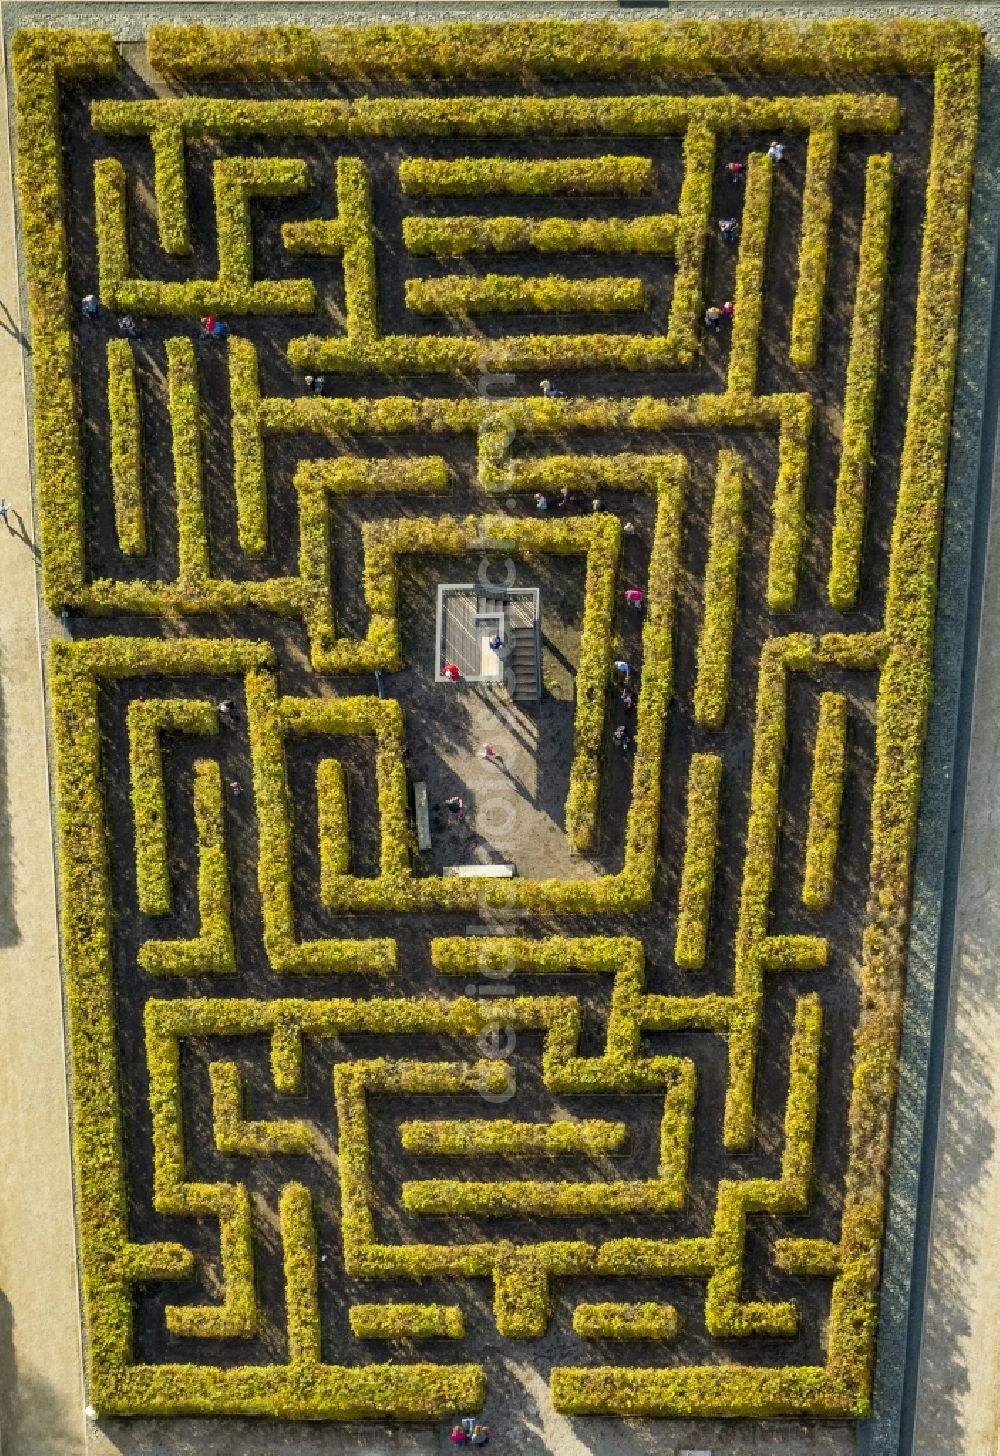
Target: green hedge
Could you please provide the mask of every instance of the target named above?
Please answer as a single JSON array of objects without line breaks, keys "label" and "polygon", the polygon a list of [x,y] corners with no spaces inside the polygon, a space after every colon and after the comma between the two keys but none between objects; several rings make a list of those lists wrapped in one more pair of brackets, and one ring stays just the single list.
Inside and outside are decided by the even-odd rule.
[{"label": "green hedge", "polygon": [[821,695],[813,762],[805,856],[805,867],[802,900],[811,909],[819,910],[828,907],[833,893],[835,864],[839,839],[841,801],[843,796],[847,725],[847,703],[843,693],[826,692]]},{"label": "green hedge", "polygon": [[352,1332],[357,1338],[402,1341],[446,1338],[457,1339],[465,1335],[464,1315],[460,1307],[434,1304],[356,1304],[349,1309],[349,1321]]},{"label": "green hedge", "polygon": [[441,161],[424,158],[408,158],[399,163],[399,177],[402,190],[408,196],[422,198],[495,195],[546,196],[565,193],[593,196],[636,196],[656,186],[656,172],[653,162],[646,157],[613,156],[531,161],[501,158],[464,158],[454,161]]},{"label": "green hedge", "polygon": [[406,1151],[432,1156],[483,1157],[561,1157],[570,1155],[597,1156],[622,1151],[627,1137],[627,1124],[596,1120],[556,1121],[549,1123],[516,1122],[508,1119],[495,1119],[487,1122],[453,1120],[404,1122],[400,1128],[401,1145]]},{"label": "green hedge", "polygon": [[[384,74],[576,74],[604,48],[603,73],[703,75],[732,69],[803,74],[935,72],[935,105],[917,305],[916,341],[883,630],[854,644],[855,665],[881,666],[872,821],[871,919],[864,934],[851,1100],[849,1168],[838,1257],[817,1246],[808,1254],[827,1272],[835,1269],[825,1368],[556,1369],[552,1376],[553,1400],[564,1411],[669,1415],[864,1415],[870,1389],[885,1186],[906,950],[906,921],[930,678],[937,563],[975,132],[980,38],[973,25],[846,21],[805,28],[774,21],[659,27],[534,25],[528,45],[511,29],[240,32],[155,30],[154,62],[181,79],[210,75],[223,62],[254,77]],[[100,759],[92,644],[54,644],[52,661],[63,894],[63,932],[70,1024],[82,1267],[94,1400],[100,1410],[203,1414],[221,1410],[276,1415],[437,1415],[482,1398],[482,1373],[469,1367],[249,1368],[131,1366],[131,1283],[190,1274],[190,1256],[177,1244],[130,1245],[122,1172]],[[72,597],[90,611],[121,604],[115,583],[85,584],[80,462],[60,145],[59,85],[110,77],[120,64],[109,36],[26,30],[13,38],[18,178],[32,319],[41,540],[48,598],[55,606]],[[783,728],[759,714],[755,783],[737,959],[745,990],[736,998],[693,998],[706,1025],[728,1015],[735,1098],[727,1111],[727,1143],[736,1147],[753,1118],[746,1092],[756,1004],[765,965],[818,960],[818,943],[802,936],[766,941],[770,796],[779,781]],[[544,1255],[496,1245],[482,1270],[460,1248],[443,1251],[440,1261],[466,1278],[494,1271],[503,1326],[508,1333],[538,1333],[550,1275],[669,1269],[683,1277],[706,1277],[713,1244],[738,1232],[738,1218],[708,1240],[614,1241],[597,1256],[586,1245],[550,1243]],[[793,596],[804,516],[796,488],[809,428],[805,405],[780,464],[767,598],[773,610],[787,610]],[[228,1307],[170,1306],[180,1328],[249,1327],[254,1311],[246,1286],[253,1223],[236,1202],[225,1210],[227,1285],[241,1296]],[[289,1313],[300,1357],[316,1349],[311,1319],[308,1197],[302,1189],[282,1199],[282,1225],[304,1236],[285,1257],[297,1280]],[[503,135],[522,100],[459,98],[450,109],[425,112],[437,135]],[[614,114],[588,99],[573,98],[561,109],[530,97],[521,111],[534,135],[598,134]],[[233,598],[225,582],[169,594],[166,583],[128,586],[140,610],[213,610]],[[345,1234],[353,1258],[398,1269],[411,1255],[351,1243],[358,1153],[344,1138]],[[160,652],[206,651],[204,643],[142,641],[116,643],[116,672],[145,671]],[[353,125],[399,136],[414,122],[403,101],[387,97],[355,111]],[[818,662],[849,664],[844,640],[830,636],[815,648],[784,644],[781,669],[811,671]],[[474,355],[461,340],[453,351],[373,354],[378,365],[450,368]],[[647,365],[653,353],[585,341],[580,358]],[[643,107],[629,96],[614,115],[656,130],[671,102]],[[170,1182],[172,1139],[162,1142],[164,1108],[153,1104],[166,1170],[157,1191],[167,1206],[184,1186]],[[647,997],[650,1024],[664,1029],[687,1014],[666,998]],[[215,669],[238,660],[234,645],[216,639],[210,648]],[[514,358],[547,366],[554,357],[531,340]],[[716,115],[749,120],[740,102],[720,97]],[[321,124],[349,126],[349,110],[324,110]],[[299,360],[315,360],[318,351],[308,339],[296,345]],[[647,419],[664,418],[672,402],[644,406]],[[755,125],[769,131],[777,111],[755,111]],[[889,125],[886,107],[870,97],[863,105]],[[343,368],[356,367],[359,355],[333,352]],[[791,1185],[803,1175],[798,1164],[781,1170]],[[811,97],[786,104],[805,116]],[[683,358],[674,343],[656,359]]]},{"label": "green hedge", "polygon": [[932,22],[898,19],[878,22],[853,18],[804,24],[770,17],[763,19],[628,23],[613,21],[522,20],[505,23],[456,23],[434,26],[409,23],[360,27],[289,25],[255,28],[152,24],[148,33],[150,65],[173,80],[244,79],[299,80],[320,75],[359,80],[421,80],[462,77],[651,78],[673,75],[704,77],[720,72],[795,75],[932,71],[945,53],[968,60],[979,57],[980,31],[971,21]]},{"label": "green hedge", "polygon": [[337,883],[340,876],[348,872],[350,865],[350,827],[345,775],[342,764],[338,760],[325,758],[317,766],[316,778],[320,882],[320,897],[324,904],[335,904],[338,899]]},{"label": "green hedge", "polygon": [[828,592],[831,605],[846,611],[856,605],[864,527],[864,508],[874,440],[883,315],[887,285],[893,190],[892,155],[869,157],[866,170],[865,201],[845,389],[840,462],[837,480]]},{"label": "green hedge", "polygon": [[279,1217],[283,1256],[289,1361],[300,1368],[304,1365],[319,1366],[322,1356],[322,1336],[319,1306],[319,1258],[311,1192],[302,1185],[289,1182],[283,1186],[279,1200]]},{"label": "green hedge", "polygon": [[194,773],[194,809],[198,846],[197,893],[201,929],[195,937],[185,940],[148,940],[139,948],[137,961],[149,974],[193,976],[212,974],[236,974],[236,957],[231,922],[230,888],[224,829],[224,802],[221,775],[218,763],[209,759],[196,762]]},{"label": "green hedge", "polygon": [[187,1180],[179,1041],[163,1031],[158,1002],[149,1001],[146,1008],[145,1025],[153,1162],[153,1204],[158,1213],[179,1217],[217,1217],[219,1224],[223,1301],[217,1305],[168,1305],[164,1314],[168,1331],[177,1336],[220,1339],[251,1338],[259,1332],[259,1317],[255,1285],[253,1212],[248,1188],[240,1182],[209,1184]]},{"label": "green hedge", "polygon": [[142,461],[140,417],[132,345],[127,339],[108,341],[107,354],[111,474],[116,530],[119,546],[125,555],[144,556],[147,550],[146,520],[141,481]]},{"label": "green hedge", "polygon": [[407,308],[418,314],[442,314],[459,316],[500,313],[572,312],[611,312],[640,310],[645,307],[645,287],[640,279],[613,277],[590,280],[578,280],[556,275],[534,278],[517,275],[488,274],[480,278],[468,278],[458,275],[429,278],[410,278],[405,281],[404,297]]},{"label": "green hedge", "polygon": [[669,1304],[651,1302],[636,1304],[602,1303],[577,1305],[573,1312],[573,1328],[576,1333],[585,1339],[640,1340],[673,1340],[680,1334],[681,1319],[676,1307]]},{"label": "green hedge", "polygon": [[760,334],[763,310],[765,262],[771,209],[773,169],[770,158],[764,154],[752,153],[747,162],[745,199],[742,216],[733,300],[734,308],[726,389],[731,393],[753,396],[756,389]]},{"label": "green hedge", "polygon": [[744,528],[746,473],[738,455],[730,451],[722,451],[719,456],[709,535],[709,546],[704,578],[704,602],[702,624],[698,640],[694,706],[695,720],[700,726],[718,730],[723,726],[728,703],[733,637],[736,625],[741,547]]},{"label": "green hedge", "polygon": [[711,903],[714,886],[720,792],[723,768],[722,757],[712,754],[694,754],[691,760],[688,782],[685,848],[678,900],[678,916],[674,960],[685,969],[700,970],[705,964]]},{"label": "green hedge", "polygon": [[811,130],[807,151],[802,203],[802,225],[800,242],[798,279],[793,304],[790,335],[790,358],[798,369],[813,369],[816,363],[821,331],[827,272],[830,228],[833,200],[833,186],[838,154],[839,137],[836,121]]},{"label": "green hedge", "polygon": [[185,732],[207,737],[218,731],[218,715],[212,704],[196,699],[138,699],[128,705],[127,715],[129,750],[130,789],[135,835],[137,897],[140,910],[146,915],[162,915],[170,912],[171,892],[167,844],[167,812],[160,735],[166,732]]},{"label": "green hedge", "polygon": [[69,292],[69,255],[66,228],[60,88],[82,82],[100,82],[117,75],[121,61],[112,37],[107,32],[20,29],[11,41],[16,131],[16,172],[31,324],[34,383],[33,412],[35,459],[40,501],[39,524],[44,584],[49,605],[58,609],[70,588],[84,581],[85,566],[81,452],[74,330],[77,312]]},{"label": "green hedge", "polygon": [[[99,158],[93,166],[101,301],[112,310],[150,315],[197,316],[209,314],[311,313],[316,307],[315,287],[309,279],[254,280],[249,207],[250,198],[293,196],[305,190],[309,176],[302,160],[270,157],[222,157],[214,161],[215,218],[219,263],[216,279],[193,279],[182,282],[143,279],[132,276],[128,245],[127,176],[123,164],[115,158]],[[186,188],[183,176],[165,176],[163,166],[157,169],[159,208],[166,214]],[[183,165],[183,148],[173,152],[177,166]]]},{"label": "green hedge", "polygon": [[250,1157],[264,1157],[288,1155],[315,1155],[317,1150],[315,1134],[306,1123],[296,1120],[249,1120],[244,1116],[245,1090],[242,1074],[237,1063],[214,1061],[209,1064],[214,1141],[216,1148],[223,1154]]},{"label": "green hedge", "polygon": [[460,257],[479,252],[514,253],[523,252],[673,254],[678,234],[678,219],[670,213],[633,218],[589,219],[463,216],[456,217],[406,216],[403,220],[403,241],[410,254],[444,257]]}]

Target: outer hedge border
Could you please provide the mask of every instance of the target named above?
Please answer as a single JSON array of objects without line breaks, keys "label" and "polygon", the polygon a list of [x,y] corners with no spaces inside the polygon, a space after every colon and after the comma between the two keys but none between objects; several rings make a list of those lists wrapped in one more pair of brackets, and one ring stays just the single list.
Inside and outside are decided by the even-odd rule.
[{"label": "outer hedge border", "polygon": [[190,25],[153,24],[148,30],[149,61],[154,68],[177,82],[218,79],[297,80],[320,76],[358,80],[536,76],[545,78],[703,76],[736,71],[759,75],[897,71],[932,71],[948,49],[975,54],[980,33],[972,23],[896,19],[881,23],[852,19],[804,23],[772,19],[621,23],[600,21],[526,20],[511,23],[393,24],[363,27],[288,25],[247,29]]},{"label": "outer hedge border", "polygon": [[[691,74],[732,67],[876,71],[881,68],[935,72],[935,107],[917,305],[916,343],[883,630],[868,643],[834,638],[819,645],[819,659],[882,667],[877,721],[877,774],[873,794],[872,917],[862,944],[862,1012],[855,1040],[849,1175],[837,1258],[813,1250],[817,1265],[835,1270],[827,1367],[801,1370],[555,1371],[555,1403],[568,1411],[674,1414],[864,1414],[870,1383],[884,1191],[905,959],[905,929],[930,675],[937,562],[978,90],[978,34],[971,25],[900,22],[883,27],[851,22],[809,28],[742,26],[681,27],[669,44],[650,31],[645,64],[673,56],[673,70]],[[84,1255],[84,1278],[98,1391],[116,1409],[209,1411],[221,1373],[185,1367],[180,1386],[167,1368],[128,1367],[128,1279],[180,1273],[184,1251],[168,1245],[128,1252],[120,1165],[116,1160],[115,1050],[106,899],[67,897],[63,907]],[[59,154],[58,84],[112,73],[118,64],[110,39],[27,31],[14,40],[19,180],[27,250],[37,381],[43,551],[66,582],[83,582],[80,487]],[[98,784],[99,742],[88,726],[94,686],[79,683],[55,650],[52,676],[66,689],[57,709],[62,854],[68,868],[82,861],[106,874]],[[345,1374],[336,1388],[336,1414],[385,1411],[398,1396],[423,1412],[443,1395],[433,1366],[416,1392],[407,1372],[371,1368]],[[282,1371],[227,1372],[232,1408],[295,1414],[332,1400],[329,1384],[304,1382],[292,1393]],[[501,1253],[498,1298],[505,1322],[519,1333],[536,1329],[542,1278]],[[283,31],[273,44],[252,41],[255,75],[317,74],[297,32]],[[801,937],[765,937],[758,950],[759,970],[819,962],[818,945]],[[469,66],[487,69],[512,34],[502,28],[476,34]],[[669,1273],[703,1273],[705,1250],[694,1240],[674,1252]],[[651,1251],[629,1246],[606,1253],[609,1268],[649,1269]],[[299,1348],[309,1348],[308,1277],[295,1302]],[[545,1273],[580,1271],[578,1252],[561,1249]],[[281,1212],[290,1224],[304,1226],[305,1199],[288,1197]],[[218,41],[238,65],[247,60],[246,34]],[[205,64],[204,32],[186,32],[185,55]],[[787,666],[805,671],[816,650],[791,643]],[[779,739],[765,722],[762,767],[772,758]],[[423,39],[398,66],[412,66],[437,40]],[[97,1189],[88,1180],[113,1167],[120,1182]],[[747,891],[754,916],[762,882],[754,870]],[[737,1142],[745,1121],[739,1108],[727,1122]],[[664,1004],[653,1017],[665,1029],[677,1012]],[[739,1026],[729,1032],[741,1080]],[[466,1373],[457,1366],[448,1375],[451,1395]],[[784,582],[778,582],[772,606],[786,599]],[[788,1243],[787,1259],[808,1256]],[[524,65],[508,50],[503,66]],[[559,43],[581,32],[559,31]]]}]

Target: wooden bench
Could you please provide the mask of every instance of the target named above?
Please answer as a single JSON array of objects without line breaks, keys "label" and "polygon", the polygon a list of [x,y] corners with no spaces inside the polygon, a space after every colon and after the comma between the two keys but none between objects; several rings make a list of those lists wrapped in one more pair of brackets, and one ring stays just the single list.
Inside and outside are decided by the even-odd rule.
[{"label": "wooden bench", "polygon": [[430,826],[427,785],[424,781],[414,782],[414,808],[416,821],[418,846],[421,851],[430,850],[432,846],[432,840]]},{"label": "wooden bench", "polygon": [[480,877],[497,878],[510,878],[516,875],[515,865],[509,864],[478,864],[446,866],[442,870],[442,876],[447,877],[476,878]]}]

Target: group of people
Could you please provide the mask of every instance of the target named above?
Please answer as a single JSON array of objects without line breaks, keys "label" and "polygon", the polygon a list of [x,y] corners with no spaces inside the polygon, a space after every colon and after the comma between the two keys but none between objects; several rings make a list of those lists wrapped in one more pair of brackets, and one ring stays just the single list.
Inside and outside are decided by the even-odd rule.
[{"label": "group of people", "polygon": [[472,1417],[467,1417],[454,1427],[450,1434],[449,1439],[456,1444],[469,1444],[473,1446],[483,1446],[489,1443],[491,1433],[490,1428],[479,1423]]},{"label": "group of people", "polygon": [[[635,706],[636,686],[631,665],[624,657],[613,662],[614,682],[619,694],[619,700],[624,720],[613,730],[612,739],[615,745],[624,753],[631,747],[632,739],[629,729],[630,715]],[[624,595],[626,611],[641,616],[645,609],[645,595],[639,588],[631,587],[625,590]]]},{"label": "group of people", "polygon": [[[735,242],[739,235],[739,223],[736,218],[728,217],[719,220],[718,225],[722,240],[728,242]],[[725,171],[731,183],[737,184],[745,180],[746,168],[742,161],[734,160],[725,164]],[[773,164],[778,165],[783,163],[785,155],[785,145],[779,141],[771,140],[766,154]]]},{"label": "group of people", "polygon": [[[200,331],[199,340],[213,339],[221,341],[229,332],[228,326],[220,319],[210,313],[200,319]],[[88,292],[81,300],[81,312],[86,321],[95,322],[101,315],[101,305],[97,295]],[[142,336],[139,329],[131,315],[125,314],[115,318],[115,326],[118,332],[128,338],[139,340]]]},{"label": "group of people", "polygon": [[[723,324],[731,322],[734,314],[734,304],[730,299],[718,305],[711,305],[704,311],[704,327],[717,333]],[[738,240],[740,228],[739,220],[734,217],[725,217],[718,220],[719,233],[724,242],[734,243]],[[725,172],[731,183],[738,184],[745,179],[746,167],[744,162],[736,160],[725,163]],[[767,150],[767,156],[775,165],[783,163],[785,153],[785,145],[779,141],[772,139]]]},{"label": "group of people", "polygon": [[[101,311],[101,306],[97,296],[91,293],[84,296],[81,302],[81,310],[84,318],[92,322],[97,320]],[[142,336],[133,318],[129,315],[123,315],[116,318],[115,323],[118,332],[126,337],[138,339]]]}]

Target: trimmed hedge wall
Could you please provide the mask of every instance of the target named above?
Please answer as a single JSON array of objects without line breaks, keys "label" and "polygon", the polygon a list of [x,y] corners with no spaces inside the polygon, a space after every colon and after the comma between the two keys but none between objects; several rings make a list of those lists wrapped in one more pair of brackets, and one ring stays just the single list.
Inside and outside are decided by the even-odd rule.
[{"label": "trimmed hedge wall", "polygon": [[515,216],[481,217],[477,216],[441,217],[409,215],[403,218],[403,242],[411,254],[444,257],[460,257],[479,252],[514,253],[523,252],[673,254],[678,234],[678,218],[672,214],[634,218],[584,219],[519,217]]},{"label": "trimmed hedge wall", "polygon": [[708,557],[705,570],[703,616],[697,651],[697,670],[694,691],[694,716],[700,727],[721,730],[727,710],[733,639],[736,621],[741,547],[744,528],[746,473],[739,456],[729,450],[719,455],[709,534]]},{"label": "trimmed hedge wall", "polygon": [[[938,552],[975,132],[980,36],[971,24],[902,21],[882,26],[852,20],[800,29],[782,22],[580,27],[560,22],[510,27],[231,30],[153,28],[151,59],[179,81],[201,80],[222,70],[251,77],[498,75],[653,74],[934,72],[935,100],[910,393],[883,626],[877,633],[784,640],[763,658],[735,997],[674,998],[646,995],[620,970],[614,995],[652,1030],[697,1024],[728,1031],[732,1071],[725,1123],[728,1147],[746,1146],[752,1131],[756,1029],[765,971],[822,964],[826,944],[810,936],[767,936],[767,907],[784,736],[784,674],[830,664],[880,669],[872,820],[871,915],[862,944],[860,1015],[852,1071],[849,1164],[840,1243],[784,1239],[782,1258],[833,1278],[826,1367],[554,1370],[553,1401],[561,1411],[669,1415],[864,1415],[870,1391],[890,1120],[896,1080],[909,895],[930,677]],[[296,1184],[285,1189],[280,1207],[289,1295],[290,1367],[143,1366],[132,1364],[132,1284],[192,1274],[191,1254],[175,1243],[131,1244],[122,1161],[97,699],[101,676],[149,674],[151,662],[224,672],[268,673],[268,649],[244,643],[118,639],[101,667],[95,643],[53,644],[51,680],[56,730],[64,951],[73,1061],[74,1141],[93,1402],[104,1412],[433,1417],[482,1400],[482,1372],[470,1366],[320,1367],[312,1201]],[[120,608],[117,583],[86,583],[77,406],[62,176],[59,86],[109,79],[120,63],[109,35],[23,30],[13,38],[18,176],[32,321],[41,540],[49,601]],[[474,1255],[461,1246],[438,1250],[439,1272],[495,1276],[498,1323],[507,1335],[537,1334],[544,1325],[550,1276],[611,1273],[710,1278],[711,1323],[719,1330],[789,1331],[788,1307],[742,1301],[734,1276],[748,1213],[796,1210],[808,1195],[820,1026],[817,1003],[804,997],[797,1010],[780,1181],[740,1180],[719,1204],[712,1236],[675,1242],[618,1239],[600,1248],[555,1241],[531,1253],[500,1243]],[[158,1212],[219,1218],[226,1294],[222,1305],[168,1305],[169,1328],[180,1334],[246,1337],[256,1327],[252,1210],[243,1186],[186,1184],[178,1104],[163,1092],[172,1057],[147,1020]],[[301,601],[292,585],[208,583],[199,552],[193,361],[178,346],[169,362],[174,443],[188,515],[180,585],[132,583],[139,610],[214,610],[226,601],[298,612]],[[365,1222],[364,1092],[384,1074],[349,1066],[339,1080],[345,1244],[353,1272],[421,1274],[413,1246],[375,1246]],[[348,344],[324,356],[315,339],[296,340],[292,361],[325,368],[452,368],[474,356],[463,340],[453,349],[374,350],[374,291],[360,223],[344,249],[353,305]],[[841,556],[847,581],[829,588],[847,606],[856,593],[858,466],[869,452],[880,303],[869,297],[852,343],[854,430],[845,434]],[[767,603],[776,612],[793,606],[804,523],[808,400],[789,428],[775,498]],[[527,97],[534,135],[569,135],[617,120],[626,135],[662,124],[663,110],[621,97],[617,113],[575,98],[560,110]],[[601,910],[643,903],[655,861],[655,834],[637,820],[630,828],[628,872],[558,906]],[[427,111],[437,135],[503,135],[522,98],[461,99],[448,111]],[[296,111],[294,116],[399,137],[410,123],[404,102],[389,97],[356,110]],[[658,708],[669,694],[669,619],[654,620],[651,588],[642,689]],[[749,264],[744,276],[731,396],[753,389],[756,344]],[[609,1037],[608,1067],[652,1078],[666,1070],[636,1056],[635,1017],[623,1013]],[[585,339],[580,358],[647,368],[650,349]],[[816,337],[807,297],[817,295],[823,259],[809,251],[798,339],[804,359]],[[862,278],[878,282],[882,245],[871,165],[868,218]],[[524,1020],[550,1015],[554,1047],[574,1044],[565,1009],[525,997]],[[171,160],[182,149],[163,135],[157,195],[178,196]],[[212,844],[215,798],[211,767],[200,775],[205,844]],[[187,241],[182,217],[160,219],[165,245],[181,253]],[[691,363],[690,343],[678,333],[655,361]],[[517,362],[545,367],[557,356],[529,339]],[[657,502],[665,542],[680,532],[665,491]],[[862,98],[874,128],[896,124],[879,98]],[[114,175],[103,176],[112,231],[122,218]],[[701,422],[736,408],[731,397],[692,409]],[[743,256],[752,260],[760,209],[744,221]],[[746,123],[751,113],[725,101],[711,115]],[[121,268],[112,237],[104,239],[102,268]],[[665,545],[657,566],[673,592],[674,564]],[[778,129],[778,111],[755,111],[754,126]],[[636,786],[658,810],[658,790],[641,781],[637,754]],[[629,879],[639,856],[649,877],[643,890]],[[644,407],[650,420],[676,407],[662,400]],[[424,1091],[433,1080],[425,1063],[411,1078]],[[643,725],[654,739],[664,720],[654,712]],[[374,1000],[362,1004],[373,1028],[381,1012]],[[421,1020],[400,1006],[393,1025]],[[303,402],[320,420],[326,401]],[[805,115],[809,98],[787,104]]]},{"label": "trimmed hedge wall", "polygon": [[141,430],[132,345],[127,339],[114,339],[107,343],[108,397],[112,489],[114,503],[116,531],[120,549],[128,556],[144,556],[147,550],[146,520],[141,481],[142,463]]},{"label": "trimmed hedge wall", "polygon": [[819,910],[827,907],[833,895],[835,863],[838,847],[841,803],[843,794],[847,729],[847,702],[843,694],[827,692],[821,695],[813,763],[806,845],[802,900],[811,909]]},{"label": "trimmed hedge wall", "polygon": [[864,507],[874,438],[883,316],[887,283],[893,188],[892,155],[869,157],[866,170],[865,201],[845,389],[840,463],[837,480],[828,592],[831,605],[847,611],[856,605],[864,527]]},{"label": "trimmed hedge wall", "polygon": [[691,760],[688,781],[686,838],[678,904],[678,919],[674,954],[677,964],[686,969],[699,970],[705,965],[711,902],[714,887],[720,792],[723,770],[722,757],[712,754],[694,754]]},{"label": "trimmed hedge wall", "polygon": [[576,1333],[586,1339],[639,1340],[654,1340],[661,1341],[675,1339],[681,1330],[681,1318],[676,1308],[669,1304],[648,1302],[637,1304],[602,1303],[577,1305],[573,1312],[573,1327]]},{"label": "trimmed hedge wall", "polygon": [[536,77],[549,79],[684,76],[711,76],[718,72],[794,75],[933,71],[944,54],[968,61],[978,58],[982,35],[973,22],[846,19],[803,24],[771,18],[742,20],[622,23],[611,21],[522,20],[507,23],[399,24],[361,27],[289,25],[261,28],[153,24],[148,31],[150,65],[175,81],[201,81],[210,79],[297,80],[325,75],[354,80]]},{"label": "trimmed hedge wall", "polygon": [[408,158],[399,163],[399,179],[404,195],[421,198],[496,195],[545,196],[564,193],[593,196],[636,196],[655,187],[656,173],[652,160],[642,157],[607,156],[599,158],[583,158],[529,161],[500,158],[465,158],[454,161],[441,161],[424,158]]},{"label": "trimmed hedge wall", "polygon": [[518,275],[488,274],[480,278],[468,278],[458,275],[424,279],[412,278],[405,280],[405,306],[419,314],[442,314],[458,316],[500,313],[571,312],[609,312],[639,310],[645,307],[645,289],[641,280],[623,277],[581,280],[555,275],[529,279]]}]

